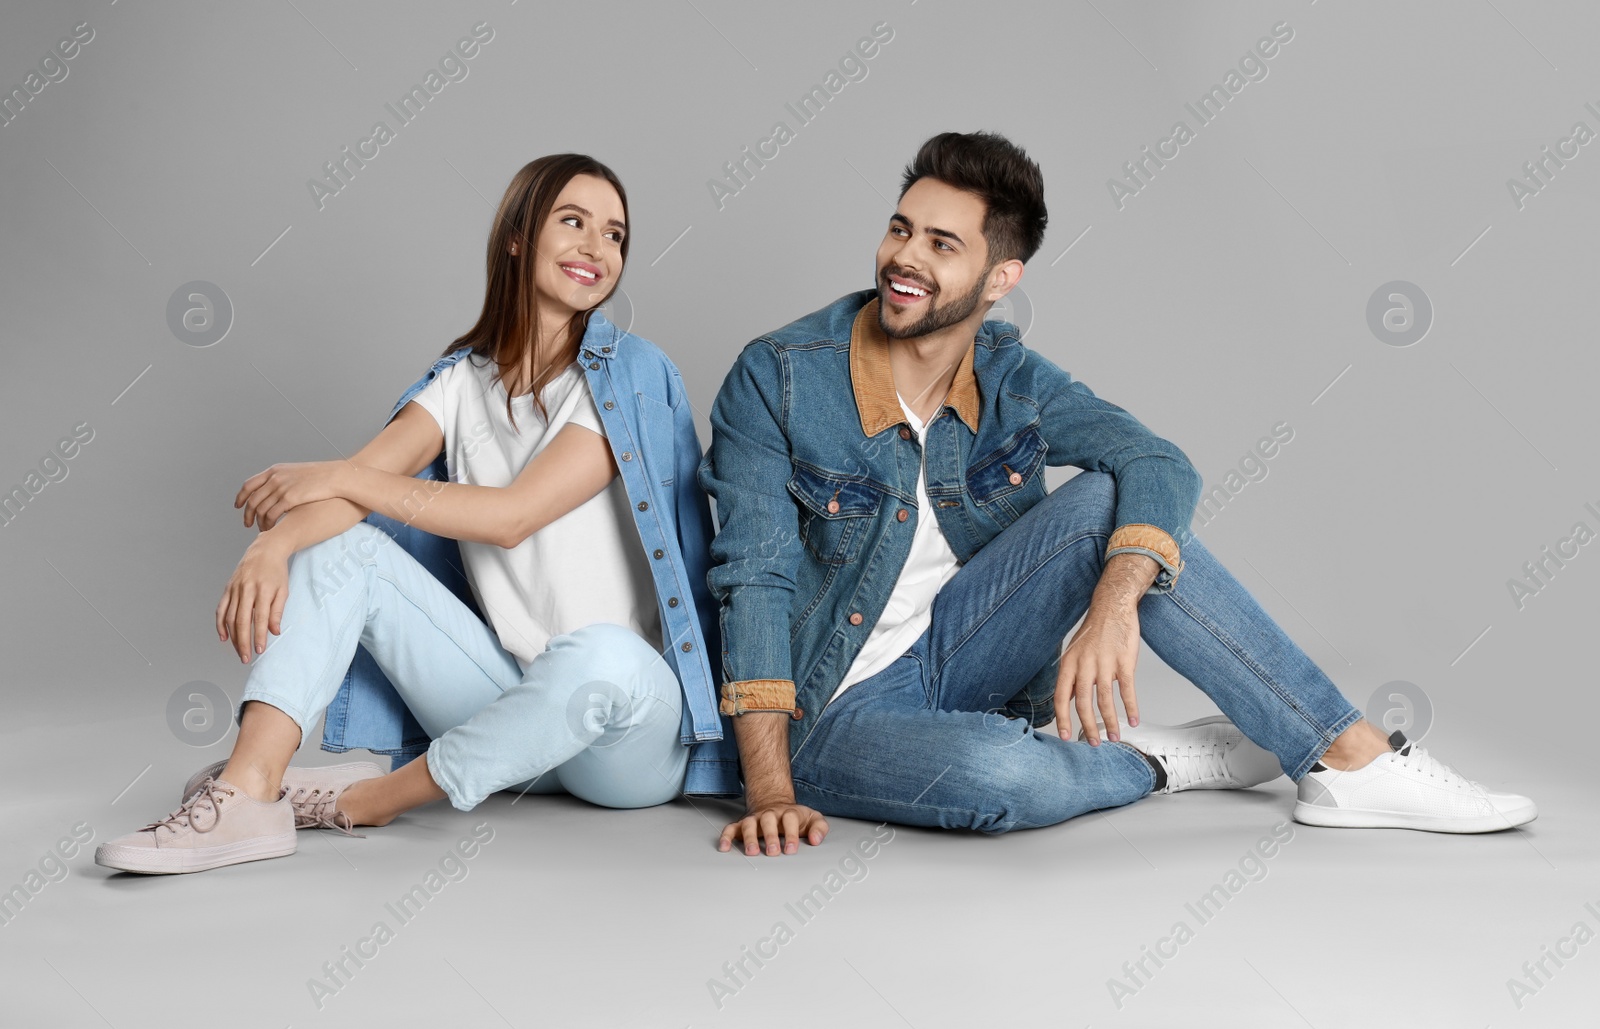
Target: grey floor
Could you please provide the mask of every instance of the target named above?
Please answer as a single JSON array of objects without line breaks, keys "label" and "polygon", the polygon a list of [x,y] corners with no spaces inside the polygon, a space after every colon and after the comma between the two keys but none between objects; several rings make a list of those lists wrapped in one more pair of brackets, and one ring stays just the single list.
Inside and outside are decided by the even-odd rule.
[{"label": "grey floor", "polygon": [[[1030,1023],[1069,1026],[1571,1026],[1589,1024],[1599,996],[1590,948],[1561,939],[1600,922],[1597,840],[1584,741],[1556,724],[1549,732],[1499,732],[1483,724],[1436,726],[1426,745],[1485,785],[1534,795],[1541,817],[1521,830],[1475,836],[1317,829],[1288,821],[1294,793],[1286,778],[1254,790],[1154,797],[1055,827],[992,837],[837,820],[825,845],[777,860],[714,852],[713,841],[730,805],[684,801],[641,812],[604,812],[567,797],[495,797],[471,814],[435,804],[360,839],[305,832],[294,856],[177,878],[112,875],[80,852],[0,930],[5,1026],[547,1025],[701,1027],[738,1024],[938,1027]],[[189,748],[156,719],[123,716],[117,702],[77,709],[58,693],[59,710],[37,696],[2,738],[11,781],[0,867],[16,882],[80,821],[101,841],[166,812],[186,774],[228,747]],[[1206,699],[1146,655],[1146,719],[1178,722],[1211,711]],[[1575,953],[1514,1003],[1508,981],[1557,946]],[[1143,957],[1146,970],[1116,1005],[1109,983]],[[446,861],[458,840],[492,835],[469,861]],[[1259,863],[1247,855],[1274,827],[1287,841]],[[419,885],[430,897],[420,911],[395,914],[400,897]],[[1195,912],[1211,887],[1233,888],[1221,908]],[[724,963],[745,962],[730,984]],[[824,903],[800,906],[817,886]],[[324,964],[344,960],[330,984]]]}]

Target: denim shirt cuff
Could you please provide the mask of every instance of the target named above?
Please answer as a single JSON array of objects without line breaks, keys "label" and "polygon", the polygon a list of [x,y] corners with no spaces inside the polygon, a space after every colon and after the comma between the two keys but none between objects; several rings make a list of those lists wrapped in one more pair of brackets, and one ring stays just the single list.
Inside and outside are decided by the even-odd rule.
[{"label": "denim shirt cuff", "polygon": [[1178,546],[1171,536],[1157,526],[1145,523],[1130,523],[1118,527],[1109,539],[1105,556],[1107,560],[1120,553],[1140,553],[1155,560],[1160,568],[1154,581],[1146,591],[1147,594],[1171,592],[1175,587],[1176,581],[1183,568]]}]

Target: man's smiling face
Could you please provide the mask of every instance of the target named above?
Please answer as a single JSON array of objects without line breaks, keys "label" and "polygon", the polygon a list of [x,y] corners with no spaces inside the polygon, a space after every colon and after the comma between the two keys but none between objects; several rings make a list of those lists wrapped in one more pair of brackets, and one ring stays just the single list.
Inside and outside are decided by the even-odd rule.
[{"label": "man's smiling face", "polygon": [[982,302],[990,266],[987,243],[982,231],[987,206],[980,197],[929,177],[916,180],[901,199],[876,254],[876,279],[881,301],[879,309],[879,325],[890,339],[924,336],[968,319]]}]

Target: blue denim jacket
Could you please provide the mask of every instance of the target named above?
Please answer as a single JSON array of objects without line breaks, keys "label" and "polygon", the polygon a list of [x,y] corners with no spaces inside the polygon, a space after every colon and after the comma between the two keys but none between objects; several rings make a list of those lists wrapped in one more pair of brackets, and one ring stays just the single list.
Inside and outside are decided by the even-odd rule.
[{"label": "blue denim jacket", "polygon": [[[1179,548],[1201,493],[1201,478],[1180,449],[1022,343],[1014,325],[987,320],[961,362],[944,406],[928,423],[922,446],[904,423],[888,361],[888,341],[877,324],[876,289],[850,295],[746,345],[727,376],[712,409],[713,441],[699,467],[700,483],[715,500],[720,529],[713,542],[709,585],[719,605],[724,657],[721,711],[789,710],[791,754],[803,742],[881,615],[908,554],[918,518],[933,515],[958,560],[963,563],[1046,495],[1045,465],[1070,465],[1111,473],[1116,479],[1116,525],[1106,553],[1144,552],[1161,566],[1148,592],[1170,591],[1182,569]],[[1048,723],[1053,709],[1054,669],[1048,667],[1007,707]],[[924,455],[931,512],[918,510],[916,484]]]},{"label": "blue denim jacket", "polygon": [[[671,360],[651,342],[616,327],[595,310],[582,339],[579,356],[628,495],[633,504],[638,531],[651,563],[666,649],[663,656],[678,675],[685,697],[680,739],[692,748],[684,788],[687,795],[736,796],[740,791],[738,756],[730,725],[719,712],[710,661],[718,646],[718,628],[706,581],[711,524],[707,499],[695,480],[701,450],[683,380]],[[360,647],[326,715],[322,749],[338,752],[359,748],[393,756],[396,768],[424,752],[430,741],[367,651]],[[464,573],[458,541],[422,531],[374,512],[365,520],[384,530],[482,618]],[[463,350],[439,359],[395,404],[390,420],[438,374],[470,353]],[[443,453],[417,478],[448,480]]]}]

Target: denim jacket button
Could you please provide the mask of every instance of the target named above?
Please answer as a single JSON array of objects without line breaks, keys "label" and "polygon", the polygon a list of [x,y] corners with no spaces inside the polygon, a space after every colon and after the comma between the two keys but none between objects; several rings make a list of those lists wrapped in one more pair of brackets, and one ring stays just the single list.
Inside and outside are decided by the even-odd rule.
[{"label": "denim jacket button", "polygon": [[590,370],[598,370],[600,364],[596,361],[592,362],[588,366]]},{"label": "denim jacket button", "polygon": [[829,502],[827,505],[827,509],[829,513],[837,513],[840,508],[839,503],[835,500]]},{"label": "denim jacket button", "polygon": [[1022,474],[1014,472],[1009,476],[1009,480],[1012,485],[1019,485],[1023,481]]},{"label": "denim jacket button", "polygon": [[853,625],[859,626],[864,621],[863,616],[858,611],[849,615],[849,622]]},{"label": "denim jacket button", "polygon": [[676,607],[679,603],[679,599],[676,597],[670,597],[668,603],[668,607]]},{"label": "denim jacket button", "polygon": [[658,548],[653,551],[654,558],[659,559],[663,558],[665,553],[663,549]]},{"label": "denim jacket button", "polygon": [[804,710],[797,706],[792,713],[792,720],[799,720],[804,717]]},{"label": "denim jacket button", "polygon": [[693,647],[693,642],[684,642],[681,648],[684,652],[688,652],[692,651]]},{"label": "denim jacket button", "polygon": [[624,452],[622,455],[622,459],[624,462],[631,461],[632,457],[631,452]]},{"label": "denim jacket button", "polygon": [[911,433],[909,429],[903,426],[902,426],[899,431],[900,438],[904,440],[909,440],[911,437]]},{"label": "denim jacket button", "polygon": [[607,410],[611,410],[614,409],[615,405],[613,401],[607,400],[604,404],[604,408]]},{"label": "denim jacket button", "polygon": [[637,509],[642,512],[648,510],[649,505],[647,501],[640,501],[637,505]]},{"label": "denim jacket button", "polygon": [[908,518],[908,512],[904,509],[900,509],[897,513],[896,517],[898,521],[905,522]]}]

